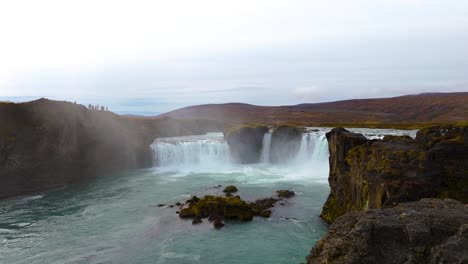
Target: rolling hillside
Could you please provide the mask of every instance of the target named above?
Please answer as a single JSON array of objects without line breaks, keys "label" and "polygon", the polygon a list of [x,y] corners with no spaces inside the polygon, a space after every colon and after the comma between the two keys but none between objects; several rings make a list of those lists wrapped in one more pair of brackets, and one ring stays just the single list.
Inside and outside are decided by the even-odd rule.
[{"label": "rolling hillside", "polygon": [[203,119],[221,121],[228,123],[241,123],[256,122],[273,124],[278,123],[317,124],[338,123],[348,124],[355,123],[389,123],[393,124],[404,123],[438,123],[468,121],[468,91],[458,93],[435,93],[403,96],[390,98],[360,99],[310,104],[302,104],[290,106],[260,106],[237,103],[217,104],[197,105],[179,109],[160,115],[174,118],[193,119]]}]

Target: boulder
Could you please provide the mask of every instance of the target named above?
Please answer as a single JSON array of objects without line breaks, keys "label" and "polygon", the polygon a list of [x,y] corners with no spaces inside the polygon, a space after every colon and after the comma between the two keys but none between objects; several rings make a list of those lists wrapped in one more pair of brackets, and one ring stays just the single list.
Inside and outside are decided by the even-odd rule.
[{"label": "boulder", "polygon": [[296,195],[295,194],[293,191],[287,190],[279,190],[277,191],[276,192],[278,197],[281,198],[290,198]]},{"label": "boulder", "polygon": [[254,125],[245,125],[231,128],[224,131],[224,137],[229,146],[231,156],[236,162],[243,163],[255,163],[259,162],[263,143],[263,138],[265,134],[270,129],[266,126]]},{"label": "boulder", "polygon": [[464,263],[468,258],[468,207],[457,201],[449,199],[422,199],[422,201],[403,203],[391,208],[369,210],[365,212],[350,212],[339,218],[330,226],[329,232],[318,241],[307,258],[307,264],[327,263],[332,264],[354,264],[379,263],[383,264],[404,263],[420,264],[433,263]]},{"label": "boulder", "polygon": [[204,221],[199,217],[195,217],[194,219],[193,217],[192,223],[193,225],[202,223]]},{"label": "boulder", "polygon": [[224,227],[225,224],[223,223],[222,222],[220,219],[215,219],[213,222],[213,226],[217,229],[219,229],[223,227]]},{"label": "boulder", "polygon": [[252,203],[250,203],[250,205],[252,212],[255,216],[265,217],[269,217],[271,216],[271,212],[270,208],[274,207],[275,203],[279,200],[272,198],[267,198],[265,199],[261,199],[256,201]]},{"label": "boulder", "polygon": [[228,186],[222,191],[225,193],[233,193],[238,191],[237,187],[232,185]]},{"label": "boulder", "polygon": [[186,207],[179,212],[179,217],[184,218],[194,218],[194,223],[198,222],[197,218],[207,218],[211,222],[215,222],[217,219],[219,223],[223,219],[233,219],[243,221],[249,221],[253,219],[253,216],[269,217],[271,214],[270,208],[273,207],[277,200],[273,198],[262,199],[251,203],[246,202],[238,196],[219,196],[207,195],[200,199],[195,196],[187,202]]}]

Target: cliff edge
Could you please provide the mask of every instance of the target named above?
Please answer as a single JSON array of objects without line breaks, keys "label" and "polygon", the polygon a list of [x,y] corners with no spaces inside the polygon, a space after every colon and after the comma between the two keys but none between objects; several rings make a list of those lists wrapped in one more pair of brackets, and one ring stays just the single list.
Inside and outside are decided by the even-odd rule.
[{"label": "cliff edge", "polygon": [[427,197],[450,198],[458,200],[464,203],[468,203],[468,126],[448,126],[423,128],[417,134],[415,140],[406,136],[388,136],[381,140],[368,140],[361,135],[350,132],[342,128],[335,128],[327,134],[330,154],[330,171],[329,180],[331,191],[325,204],[321,215],[324,220],[329,223],[349,211],[383,208],[390,207],[402,202],[414,201]]}]

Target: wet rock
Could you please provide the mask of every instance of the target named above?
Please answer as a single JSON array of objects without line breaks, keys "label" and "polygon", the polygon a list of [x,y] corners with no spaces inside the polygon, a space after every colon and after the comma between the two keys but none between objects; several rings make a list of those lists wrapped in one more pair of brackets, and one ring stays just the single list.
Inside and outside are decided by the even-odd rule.
[{"label": "wet rock", "polygon": [[178,202],[174,205],[179,206],[183,205],[179,202]]},{"label": "wet rock", "polygon": [[468,258],[468,207],[457,201],[449,199],[439,200],[441,199],[423,199],[417,202],[402,203],[392,208],[369,210],[365,212],[350,212],[339,218],[330,226],[329,232],[318,241],[307,258],[307,264],[326,263],[330,264],[379,263],[383,264],[404,263],[420,264],[433,263],[464,263]]},{"label": "wet rock", "polygon": [[273,207],[277,201],[277,199],[271,198],[266,198],[268,199],[264,199],[258,200],[252,203],[250,203],[250,207],[252,208],[252,211],[255,216],[266,217],[270,217],[271,215],[271,210],[268,210]]},{"label": "wet rock", "polygon": [[173,205],[169,205],[170,208],[173,208],[175,206]]},{"label": "wet rock", "polygon": [[262,148],[263,138],[265,134],[269,130],[267,126],[253,125],[245,125],[241,126],[230,128],[224,131],[224,137],[229,146],[230,152],[234,160],[240,163],[255,163],[259,162]]},{"label": "wet rock", "polygon": [[283,198],[290,198],[296,195],[295,194],[293,191],[287,190],[279,190],[277,191],[276,192],[278,197]]},{"label": "wet rock", "polygon": [[194,225],[202,223],[203,221],[200,217],[196,217],[192,220],[192,224]]},{"label": "wet rock", "polygon": [[224,227],[225,224],[221,222],[221,220],[219,219],[217,219],[213,221],[213,225],[216,229],[220,229],[220,228]]},{"label": "wet rock", "polygon": [[199,200],[200,199],[196,196],[194,196],[192,197],[186,201],[186,204],[190,204],[188,205],[195,203],[197,203]]},{"label": "wet rock", "polygon": [[270,209],[276,203],[277,199],[271,198],[258,200],[252,203],[249,203],[241,199],[240,196],[231,196],[227,197],[219,196],[207,195],[200,199],[197,198],[195,203],[193,198],[190,203],[187,203],[188,206],[182,209],[179,214],[179,217],[184,218],[204,218],[208,217],[209,222],[214,222],[217,220],[221,221],[223,219],[233,219],[243,221],[249,221],[253,219],[253,216],[268,217],[272,214]]},{"label": "wet rock", "polygon": [[156,206],[161,207],[167,206],[164,204],[159,204]]},{"label": "wet rock", "polygon": [[208,217],[208,221],[211,223],[218,219],[219,219],[221,222],[223,218],[220,216],[216,214],[213,214]]},{"label": "wet rock", "polygon": [[223,191],[225,193],[233,193],[238,191],[237,187],[233,185],[229,185],[231,186],[227,186]]}]

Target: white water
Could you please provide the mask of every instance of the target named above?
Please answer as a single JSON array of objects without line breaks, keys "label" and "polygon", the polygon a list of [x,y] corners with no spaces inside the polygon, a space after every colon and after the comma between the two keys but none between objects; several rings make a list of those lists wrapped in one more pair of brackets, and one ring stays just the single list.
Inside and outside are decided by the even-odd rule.
[{"label": "white water", "polygon": [[193,169],[202,170],[214,168],[219,168],[230,164],[229,146],[224,140],[222,133],[209,133],[209,134],[198,136],[192,136],[165,138],[156,139],[151,146],[153,151],[154,163],[159,168],[183,170],[186,169]]},{"label": "white water", "polygon": [[264,136],[262,144],[262,149],[260,161],[263,163],[269,163],[270,157],[270,149],[271,145],[272,131],[268,131]]},{"label": "white water", "polygon": [[[234,163],[230,156],[229,146],[225,141],[222,133],[209,133],[204,135],[162,138],[156,139],[151,146],[154,156],[154,161],[155,167],[159,170],[189,172],[206,172],[227,173],[243,171],[243,172],[250,171],[257,173],[278,173],[290,176],[295,175],[298,177],[307,177],[312,174],[317,175],[322,175],[322,179],[326,179],[328,175],[328,143],[325,134],[332,128],[307,128],[309,132],[303,133],[299,150],[295,156],[284,164],[270,164],[270,149],[272,138],[272,132],[270,131],[265,134],[259,164],[242,165]],[[383,138],[384,135],[407,135],[414,137],[416,133],[415,129],[409,131],[386,129],[363,129],[356,128],[348,130],[361,133],[370,139]]]},{"label": "white water", "polygon": [[272,132],[267,132],[263,139],[263,145],[259,164],[249,164],[247,165],[237,164],[231,159],[229,151],[229,146],[225,141],[222,133],[210,133],[205,135],[195,136],[188,136],[156,139],[151,146],[154,156],[154,162],[156,169],[164,171],[176,171],[181,172],[184,176],[188,172],[198,173],[202,172],[223,173],[242,173],[242,175],[281,175],[281,178],[273,177],[273,181],[282,180],[305,179],[326,180],[328,175],[328,143],[325,136],[326,131],[322,131],[303,133],[299,151],[294,158],[283,164],[273,164],[269,161]]}]

